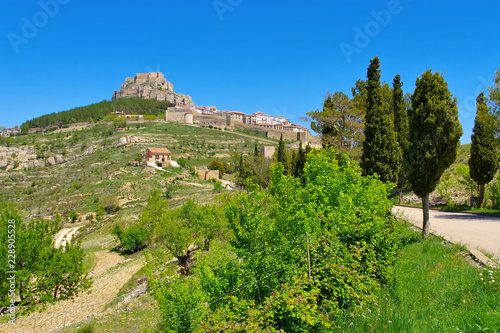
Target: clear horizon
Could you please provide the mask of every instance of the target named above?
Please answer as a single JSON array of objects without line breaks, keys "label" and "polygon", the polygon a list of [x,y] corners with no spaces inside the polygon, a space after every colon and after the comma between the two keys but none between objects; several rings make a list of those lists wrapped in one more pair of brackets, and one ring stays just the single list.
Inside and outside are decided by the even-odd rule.
[{"label": "clear horizon", "polygon": [[369,60],[375,56],[381,58],[381,79],[391,85],[395,74],[401,74],[405,92],[413,92],[416,78],[428,69],[443,73],[451,92],[458,100],[459,116],[464,132],[460,142],[469,143],[475,115],[475,97],[492,84],[495,73],[500,66],[500,37],[495,33],[499,4],[491,2],[473,3],[467,1],[443,2],[396,0],[370,2],[358,1],[337,4],[316,0],[308,3],[277,1],[270,3],[262,1],[226,0],[183,2],[148,0],[139,4],[131,1],[104,3],[91,0],[84,3],[70,0],[41,0],[5,3],[2,15],[1,39],[3,81],[0,85],[4,102],[0,126],[13,127],[38,116],[70,109],[110,99],[126,78],[140,73],[160,71],[172,83],[176,92],[191,96],[197,106],[216,106],[222,110],[235,110],[250,114],[258,111],[287,118],[294,123],[307,125],[298,118],[307,112],[322,108],[323,97],[328,92],[343,91],[347,95],[357,79],[365,79]]}]

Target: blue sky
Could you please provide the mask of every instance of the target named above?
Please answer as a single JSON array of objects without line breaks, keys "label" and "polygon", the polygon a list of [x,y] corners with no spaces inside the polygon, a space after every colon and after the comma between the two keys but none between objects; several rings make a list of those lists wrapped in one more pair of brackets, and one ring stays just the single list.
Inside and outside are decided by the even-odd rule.
[{"label": "blue sky", "polygon": [[305,113],[322,107],[323,96],[328,92],[343,91],[348,94],[356,79],[366,78],[366,70],[370,59],[377,55],[381,60],[382,79],[390,83],[396,74],[402,75],[405,93],[413,91],[416,78],[428,69],[443,72],[452,93],[458,99],[460,120],[464,130],[463,143],[469,142],[475,114],[475,96],[492,84],[495,72],[500,66],[500,35],[498,31],[499,2],[490,0],[466,1],[389,0],[385,1],[339,1],[313,0],[307,1],[215,0],[145,0],[141,1],[51,0],[31,1],[5,1],[0,15],[1,93],[0,125],[11,127],[38,116],[110,99],[114,91],[119,89],[125,78],[142,72],[161,71],[180,93],[189,94],[198,106],[216,105],[219,109],[236,110],[251,113],[258,111],[285,117],[302,124],[299,119]]}]

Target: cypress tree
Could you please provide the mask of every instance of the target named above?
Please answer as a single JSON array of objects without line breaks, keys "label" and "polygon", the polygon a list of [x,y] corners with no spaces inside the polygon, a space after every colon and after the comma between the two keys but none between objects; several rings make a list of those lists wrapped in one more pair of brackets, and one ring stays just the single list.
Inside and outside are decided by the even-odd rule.
[{"label": "cypress tree", "polygon": [[303,175],[303,171],[307,158],[305,150],[302,145],[302,140],[300,140],[298,154],[294,173],[295,177],[302,178]]},{"label": "cypress tree", "polygon": [[305,148],[305,154],[307,155],[312,149],[312,148],[309,143],[308,143],[306,147]]},{"label": "cypress tree", "polygon": [[254,157],[259,157],[260,155],[260,151],[258,145],[258,143],[255,143],[254,152]]},{"label": "cypress tree", "polygon": [[471,148],[469,162],[468,160],[470,176],[479,185],[479,196],[477,202],[477,207],[482,209],[484,200],[485,184],[489,183],[493,178],[498,168],[498,161],[497,144],[495,140],[495,118],[489,112],[486,99],[484,93],[480,93],[477,98],[477,111],[472,135],[471,136]]},{"label": "cypress tree", "polygon": [[399,193],[399,201],[401,204],[402,198],[402,192],[403,188],[407,183],[407,166],[405,165],[403,156],[405,151],[409,148],[409,143],[408,139],[409,133],[408,115],[405,104],[403,91],[402,89],[403,83],[399,74],[394,77],[392,93],[393,101],[394,125],[396,139],[400,148],[398,158],[399,164],[397,178],[397,185]]},{"label": "cypress tree", "polygon": [[287,162],[286,149],[282,134],[281,134],[278,148],[277,157],[277,162],[282,164],[283,165],[285,169],[285,173],[287,173]]},{"label": "cypress tree", "polygon": [[456,98],[453,98],[443,77],[438,73],[433,73],[428,69],[416,82],[416,87],[411,99],[412,106],[409,112],[409,148],[406,152],[406,159],[409,166],[408,179],[415,194],[422,198],[423,208],[423,220],[422,237],[427,238],[429,231],[429,195],[436,187],[443,172],[454,162],[459,145],[459,139],[462,134],[462,128],[458,119],[458,110]]},{"label": "cypress tree", "polygon": [[365,131],[365,140],[363,143],[363,151],[360,164],[364,175],[368,175],[379,174],[381,181],[390,181],[395,182],[397,179],[399,148],[396,138],[393,122],[389,113],[389,105],[384,99],[380,78],[380,62],[378,56],[370,61],[367,73],[367,91]]},{"label": "cypress tree", "polygon": [[292,176],[296,177],[297,158],[297,153],[295,150],[291,150],[291,161],[289,166],[289,170],[288,174]]}]

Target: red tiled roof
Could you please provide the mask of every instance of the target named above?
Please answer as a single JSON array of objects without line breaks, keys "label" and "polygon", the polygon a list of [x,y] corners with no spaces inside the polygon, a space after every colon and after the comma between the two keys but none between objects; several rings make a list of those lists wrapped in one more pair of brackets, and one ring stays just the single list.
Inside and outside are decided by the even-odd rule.
[{"label": "red tiled roof", "polygon": [[171,154],[171,153],[168,149],[164,148],[147,148],[152,152],[150,153],[157,154]]}]

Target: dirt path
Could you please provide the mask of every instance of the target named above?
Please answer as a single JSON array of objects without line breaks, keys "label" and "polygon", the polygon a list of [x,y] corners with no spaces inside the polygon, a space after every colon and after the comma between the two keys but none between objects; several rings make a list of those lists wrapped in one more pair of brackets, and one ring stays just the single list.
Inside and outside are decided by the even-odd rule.
[{"label": "dirt path", "polygon": [[[478,251],[489,253],[500,259],[500,218],[468,213],[454,212],[448,212],[436,210],[430,210],[430,231],[435,234],[441,236],[454,243],[460,243],[466,246],[473,254]],[[421,208],[398,206],[394,206],[393,212],[402,214],[404,218],[413,224],[421,228],[423,219],[423,213]]]},{"label": "dirt path", "polygon": [[96,260],[96,264],[93,271],[93,275],[94,283],[89,292],[82,293],[73,300],[67,300],[61,301],[53,305],[48,306],[46,310],[40,313],[36,312],[27,317],[19,318],[14,326],[8,326],[0,327],[0,332],[14,332],[18,333],[45,332],[54,332],[62,329],[64,325],[68,326],[88,319],[91,315],[100,316],[104,313],[105,306],[110,303],[108,301],[115,297],[119,291],[129,280],[144,264],[144,259],[140,258],[132,260],[125,260],[119,254],[107,251],[95,252]]},{"label": "dirt path", "polygon": [[59,248],[61,246],[65,246],[67,242],[71,240],[72,238],[76,233],[82,226],[77,226],[79,227],[68,228],[64,228],[62,229],[54,236],[55,248]]}]

